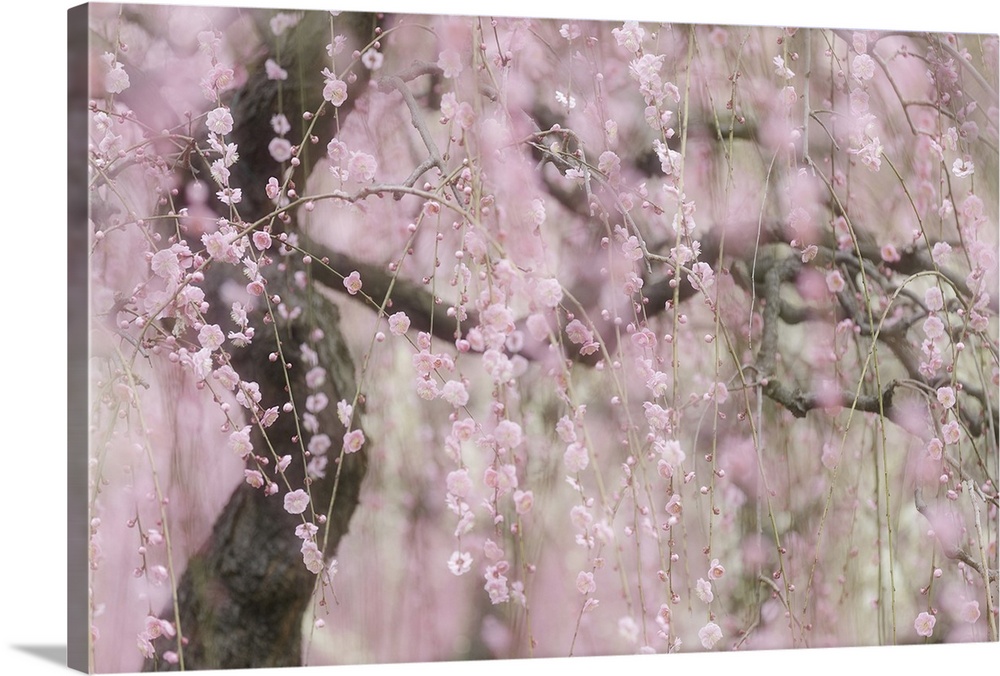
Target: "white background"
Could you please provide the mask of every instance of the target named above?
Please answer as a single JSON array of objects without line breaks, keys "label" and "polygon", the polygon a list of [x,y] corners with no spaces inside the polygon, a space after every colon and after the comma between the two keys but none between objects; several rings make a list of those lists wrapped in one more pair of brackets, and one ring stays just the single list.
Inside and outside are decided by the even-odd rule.
[{"label": "white background", "polygon": [[[5,14],[2,110],[0,187],[0,238],[4,243],[0,261],[0,379],[0,422],[4,431],[0,448],[0,560],[0,674],[61,674],[66,637],[66,411],[65,61],[66,4],[34,1],[12,3]],[[823,7],[812,1],[733,2],[728,0],[688,3],[617,0],[601,5],[588,0],[489,0],[480,3],[428,0],[417,5],[393,0],[344,0],[338,8],[431,13],[495,13],[509,16],[578,17],[614,20],[635,19],[681,22],[849,27],[998,33],[997,11],[981,0],[955,0],[938,3],[892,3],[907,9],[898,15],[874,0],[849,0]],[[796,669],[823,674],[861,668],[863,673],[894,670],[916,673],[993,671],[1000,662],[1000,644],[670,656],[424,665],[317,668],[307,672],[345,676],[381,674],[501,674],[515,667],[527,676],[542,674],[554,668],[628,671],[632,675],[697,670],[779,673]],[[214,4],[330,9],[315,0],[256,2],[217,0]],[[225,671],[229,674],[293,674],[293,670]]]}]

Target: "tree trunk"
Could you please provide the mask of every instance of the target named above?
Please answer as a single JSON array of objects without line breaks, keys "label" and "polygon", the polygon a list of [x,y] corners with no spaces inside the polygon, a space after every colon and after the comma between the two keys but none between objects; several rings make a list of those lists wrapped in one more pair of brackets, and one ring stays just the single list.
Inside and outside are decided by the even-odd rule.
[{"label": "tree trunk", "polygon": [[[299,290],[291,282],[291,269],[280,273],[275,264],[263,269],[268,295],[279,294],[287,307],[301,306],[303,311],[296,319],[256,327],[256,335],[250,346],[232,350],[232,366],[244,381],[258,382],[263,407],[282,406],[289,398],[282,361],[271,362],[268,357],[280,344],[297,413],[282,412],[265,436],[257,425],[250,436],[256,455],[270,459],[265,473],[281,487],[273,496],[242,482],[230,497],[204,546],[190,559],[178,586],[176,605],[168,604],[159,617],[177,623],[183,643],[163,635],[154,642],[156,657],[145,662],[144,671],[300,666],[303,616],[316,589],[317,577],[305,567],[295,526],[312,519],[312,509],[327,516],[329,524],[319,524],[317,539],[327,562],[332,558],[356,508],[367,465],[365,451],[343,456],[340,441],[347,430],[337,416],[337,400],[354,401],[356,390],[353,361],[341,332],[337,307],[316,287]],[[236,123],[231,138],[238,145],[241,159],[232,169],[231,185],[243,188],[242,218],[249,223],[269,213],[274,206],[265,199],[264,186],[270,176],[281,177],[281,167],[270,157],[271,117],[278,112],[278,83],[265,77],[263,62],[264,55],[229,103]],[[267,30],[268,12],[254,15],[263,41],[281,40],[282,63],[290,77],[280,85],[284,111],[293,128],[287,137],[295,143],[304,134],[302,111],[316,111],[322,101],[322,68],[329,65],[325,45],[332,40],[328,12],[306,12],[297,26],[276,39]],[[307,458],[302,454],[295,417],[301,414],[309,391],[304,378],[312,364],[303,361],[302,344],[309,344],[328,373],[322,390],[332,403],[316,415],[320,429],[333,441],[324,478],[312,480],[309,487],[313,507],[300,516],[287,513],[282,499],[289,490],[304,488]],[[320,120],[313,130],[320,142],[302,154],[303,162],[295,177],[303,182],[332,134],[331,120]],[[361,47],[374,25],[372,15],[344,15],[351,23],[334,29],[352,39],[347,51]],[[239,275],[239,269],[214,263],[205,285],[206,294],[217,293],[226,274]],[[353,100],[368,83],[367,71],[362,68],[346,102],[338,111],[341,121],[353,106]],[[207,297],[215,317],[208,319],[225,327],[229,306],[218,297]],[[274,458],[285,455],[294,458],[284,473],[289,485],[274,471]],[[178,652],[179,662],[163,660],[164,651]],[[275,219],[272,235],[288,228]],[[225,449],[205,448],[205,453],[230,452]],[[323,337],[313,341],[319,328]]]}]

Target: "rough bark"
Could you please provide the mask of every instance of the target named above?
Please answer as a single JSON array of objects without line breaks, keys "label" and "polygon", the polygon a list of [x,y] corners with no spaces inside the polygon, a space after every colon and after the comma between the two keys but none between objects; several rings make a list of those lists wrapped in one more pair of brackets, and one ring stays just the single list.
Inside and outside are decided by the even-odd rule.
[{"label": "rough bark", "polygon": [[[288,307],[300,306],[303,310],[297,319],[258,326],[252,345],[232,351],[232,366],[244,381],[258,382],[264,408],[294,401],[297,413],[282,413],[266,433],[256,424],[251,437],[255,455],[269,459],[265,468],[249,462],[279,484],[280,490],[272,496],[243,482],[234,492],[215,523],[210,538],[190,560],[178,586],[176,605],[169,603],[159,616],[177,623],[181,639],[161,637],[154,642],[157,656],[144,664],[145,671],[299,666],[302,662],[302,623],[317,584],[317,575],[306,570],[295,526],[313,518],[310,510],[298,517],[285,511],[282,498],[288,491],[304,487],[308,457],[303,453],[295,418],[302,413],[309,390],[304,379],[311,365],[305,362],[300,345],[309,344],[328,373],[323,390],[332,404],[317,414],[320,429],[333,440],[325,476],[311,481],[308,488],[316,514],[326,513],[329,524],[321,524],[317,539],[327,561],[333,557],[356,508],[367,465],[365,450],[342,456],[340,442],[346,430],[337,415],[336,401],[355,399],[354,363],[340,329],[338,308],[317,288],[298,290],[290,282],[291,272],[278,273],[274,264],[265,269],[268,295],[278,294]],[[231,184],[244,190],[240,211],[244,222],[255,222],[273,209],[263,190],[269,176],[280,176],[281,167],[269,155],[270,117],[278,111],[278,85],[264,75],[263,56],[229,103],[236,123],[231,139],[238,144],[241,159],[233,168]],[[283,37],[282,52],[289,79],[281,84],[283,108],[292,126],[289,139],[301,139],[305,129],[301,112],[319,109],[323,84],[320,69],[329,65],[325,45],[332,40],[328,12],[306,12],[298,25]],[[336,31],[352,38],[348,51],[362,46],[374,24],[371,15],[352,13]],[[302,154],[303,164],[297,176],[307,176],[333,133],[332,119],[320,120],[312,130],[320,142]],[[238,278],[238,269],[215,265],[204,286],[207,294],[216,294],[228,274]],[[368,84],[364,68],[350,89],[349,101],[337,111],[341,119],[352,110],[354,97]],[[228,304],[217,297],[208,297],[217,324],[227,325]],[[282,477],[274,473],[275,460],[286,454],[294,458]],[[267,12],[255,14],[262,41],[268,41]],[[287,368],[267,357],[280,346]],[[174,651],[181,658],[173,664],[162,658],[165,651]],[[284,225],[275,220],[273,233],[294,228],[294,223]],[[323,332],[321,340],[310,340],[317,328]],[[223,449],[206,448],[205,453],[227,452]]]}]

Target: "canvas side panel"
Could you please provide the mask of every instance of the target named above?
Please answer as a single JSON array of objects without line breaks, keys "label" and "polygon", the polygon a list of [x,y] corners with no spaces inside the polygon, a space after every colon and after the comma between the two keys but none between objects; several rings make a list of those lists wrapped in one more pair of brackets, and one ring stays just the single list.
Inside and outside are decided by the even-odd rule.
[{"label": "canvas side panel", "polygon": [[67,139],[67,197],[68,367],[68,417],[67,460],[68,464],[67,581],[67,667],[89,673],[88,654],[89,625],[88,612],[88,524],[87,493],[88,459],[87,409],[88,313],[88,238],[87,162],[88,26],[89,6],[85,4],[68,9],[67,26]]}]

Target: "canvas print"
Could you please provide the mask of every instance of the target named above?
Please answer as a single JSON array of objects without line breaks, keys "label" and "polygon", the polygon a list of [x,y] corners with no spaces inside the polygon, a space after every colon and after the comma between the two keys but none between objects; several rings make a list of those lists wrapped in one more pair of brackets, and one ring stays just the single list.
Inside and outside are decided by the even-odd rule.
[{"label": "canvas print", "polygon": [[86,447],[85,497],[72,515],[87,546],[81,669],[99,673],[614,655],[678,653],[998,641],[998,36],[862,29],[674,24],[665,5],[661,21],[563,19],[223,7],[92,4],[80,11],[86,39],[69,67],[82,69],[87,209],[72,254],[87,265]]}]

